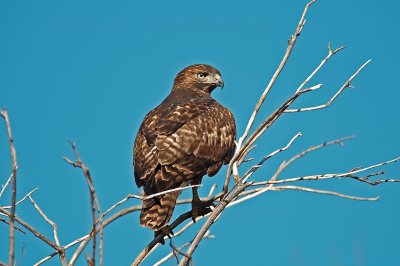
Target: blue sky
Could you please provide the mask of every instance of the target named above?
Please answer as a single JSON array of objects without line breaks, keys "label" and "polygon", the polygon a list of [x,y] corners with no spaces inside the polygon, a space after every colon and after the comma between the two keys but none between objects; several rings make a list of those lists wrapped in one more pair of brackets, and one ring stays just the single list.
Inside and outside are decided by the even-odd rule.
[{"label": "blue sky", "polygon": [[[306,1],[182,1],[46,1],[1,1],[0,6],[0,106],[9,108],[19,163],[18,182],[18,199],[37,186],[34,198],[52,219],[58,224],[61,243],[66,244],[89,231],[90,225],[89,195],[81,172],[64,163],[62,156],[74,156],[66,140],[76,141],[82,158],[91,170],[102,208],[106,209],[129,193],[140,193],[134,184],[131,166],[133,140],[144,115],[168,94],[176,73],[187,65],[201,62],[213,65],[221,71],[226,88],[214,92],[214,97],[232,110],[237,120],[238,134],[242,133],[255,103],[277,66],[286,48],[287,40],[294,31]],[[348,89],[329,109],[308,113],[284,115],[264,136],[253,156],[258,158],[283,145],[299,130],[304,135],[291,149],[265,165],[254,178],[259,181],[268,178],[281,161],[312,145],[353,134],[358,137],[342,147],[330,147],[297,162],[282,177],[328,172],[338,172],[391,159],[400,155],[398,107],[398,81],[400,56],[396,48],[399,41],[399,4],[395,1],[318,1],[310,10],[305,27],[289,61],[261,111],[258,123],[290,96],[326,54],[328,41],[335,47],[346,44],[346,49],[331,60],[321,72],[316,75],[311,84],[324,83],[324,88],[300,99],[295,105],[301,107],[324,103],[363,62],[372,57],[372,63],[352,82],[356,89]],[[398,250],[400,236],[398,204],[400,200],[399,184],[386,184],[376,187],[347,180],[308,183],[304,186],[335,190],[361,196],[382,196],[378,202],[356,202],[335,197],[295,192],[272,192],[227,210],[211,229],[216,238],[202,242],[194,257],[195,265],[265,265],[267,260],[269,265],[400,265]],[[138,226],[138,213],[123,218],[105,230],[105,265],[128,265],[152,237],[152,232]],[[52,251],[33,236],[17,233],[17,259],[23,247],[22,265],[31,265]],[[26,201],[17,208],[17,214],[51,238],[53,232]],[[4,183],[10,172],[10,165],[5,127],[0,123],[0,183]],[[7,261],[6,241],[9,227],[0,223],[0,261]],[[171,250],[167,245],[158,250],[144,265],[149,265]],[[215,182],[220,183],[223,175],[223,171],[215,177],[206,179],[202,194]],[[178,245],[190,240],[199,224],[174,242]],[[400,173],[398,165],[385,166],[389,177],[398,178]],[[1,205],[9,205],[7,192],[0,201]],[[46,265],[59,265],[55,258]],[[124,206],[137,204],[134,199]],[[178,208],[175,216],[186,209]]]}]

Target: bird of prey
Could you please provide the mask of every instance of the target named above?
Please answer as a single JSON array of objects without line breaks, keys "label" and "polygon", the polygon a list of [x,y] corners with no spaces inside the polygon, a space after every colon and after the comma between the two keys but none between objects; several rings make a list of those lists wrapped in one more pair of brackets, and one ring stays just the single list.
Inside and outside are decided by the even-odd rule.
[{"label": "bird of prey", "polygon": [[[133,151],[133,159],[135,181],[138,187],[143,187],[145,196],[184,186],[200,184],[204,175],[214,176],[223,164],[227,164],[234,154],[236,130],[234,118],[231,112],[210,96],[215,87],[223,87],[224,83],[220,72],[215,68],[205,64],[195,64],[187,67],[177,74],[170,94],[155,108],[146,115],[136,136]],[[157,232],[166,227],[172,215],[180,191],[174,191],[143,201],[140,217],[140,224]],[[197,192],[197,187],[193,187],[192,218],[196,218],[210,203],[201,201]]]}]

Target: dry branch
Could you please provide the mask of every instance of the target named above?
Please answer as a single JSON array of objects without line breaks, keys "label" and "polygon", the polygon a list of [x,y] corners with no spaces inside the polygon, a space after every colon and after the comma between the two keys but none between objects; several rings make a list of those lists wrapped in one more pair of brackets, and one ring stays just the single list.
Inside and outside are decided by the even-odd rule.
[{"label": "dry branch", "polygon": [[[64,160],[73,166],[81,169],[86,179],[90,193],[91,205],[92,218],[92,222],[93,226],[92,231],[96,232],[97,220],[96,215],[96,211],[99,218],[100,237],[99,246],[99,254],[100,266],[104,265],[102,260],[103,254],[102,247],[103,249],[103,224],[101,210],[99,201],[97,197],[96,193],[90,173],[89,168],[82,162],[75,144],[76,143],[70,142],[75,155],[76,161],[74,162],[64,156]],[[94,234],[92,244],[92,257],[89,263],[95,265],[96,251],[96,245],[97,243],[96,234]],[[82,251],[85,248],[81,245],[76,251],[72,257],[69,264],[73,265],[76,260],[79,256]]]},{"label": "dry branch", "polygon": [[297,92],[301,91],[303,88],[313,77],[324,65],[330,58],[331,57],[345,48],[345,46],[340,46],[342,47],[337,48],[333,51],[331,50],[330,41],[328,44],[328,54],[321,62],[313,72],[304,80],[296,91]]},{"label": "dry branch", "polygon": [[16,201],[17,185],[16,178],[17,180],[17,167],[18,169],[16,151],[12,134],[11,126],[7,110],[5,109],[1,110],[0,114],[4,120],[7,128],[7,132],[8,136],[10,153],[12,165],[12,172],[11,177],[12,189],[11,210],[9,214],[9,265],[14,265],[15,251],[15,229],[14,225],[15,221]]},{"label": "dry branch", "polygon": [[2,195],[10,182],[13,176],[11,173],[10,177],[9,177],[4,185],[2,185],[2,188],[0,192],[0,199]]},{"label": "dry branch", "polygon": [[[46,237],[30,225],[19,217],[15,217],[15,221],[17,222],[24,227],[38,238],[51,247],[59,252],[63,251],[61,250],[63,249]],[[12,215],[10,213],[10,212],[5,209],[1,207],[0,206],[0,211],[8,216]]]},{"label": "dry branch", "polygon": [[[234,155],[228,167],[222,192],[212,198],[216,185],[211,186],[207,199],[219,204],[213,209],[204,211],[195,221],[207,219],[193,239],[177,249],[171,242],[173,251],[156,263],[158,265],[175,256],[178,261],[178,253],[183,256],[179,265],[187,265],[191,260],[193,254],[202,240],[210,237],[209,229],[219,218],[225,209],[263,194],[268,191],[276,191],[295,190],[313,193],[330,195],[352,200],[376,201],[380,197],[361,197],[343,194],[335,191],[323,190],[299,186],[283,185],[281,184],[312,180],[346,178],[373,185],[377,185],[388,182],[400,182],[396,179],[382,179],[371,182],[370,177],[384,175],[384,171],[358,176],[372,169],[399,161],[400,157],[381,163],[365,167],[359,167],[343,173],[321,174],[282,179],[277,179],[288,166],[309,153],[331,145],[338,144],[342,145],[349,137],[316,145],[294,156],[287,161],[283,161],[269,180],[258,182],[248,181],[251,176],[268,160],[277,154],[290,148],[291,144],[302,134],[298,133],[290,140],[287,145],[263,157],[259,163],[251,167],[244,175],[240,176],[239,168],[243,162],[250,161],[246,157],[256,147],[255,143],[276,121],[283,113],[304,112],[327,108],[347,88],[352,87],[351,82],[370,61],[366,62],[351,76],[346,81],[330,100],[324,104],[312,107],[289,109],[294,102],[303,94],[321,88],[322,84],[304,88],[329,59],[344,48],[343,46],[331,51],[330,42],[328,46],[328,54],[303,82],[299,86],[293,95],[271,114],[254,130],[250,132],[265,100],[288,60],[298,37],[302,31],[306,21],[306,15],[309,8],[315,1],[310,1],[305,7],[294,34],[289,38],[286,51],[279,65],[259,99],[250,117],[243,135],[238,139]],[[95,265],[97,242],[99,243],[99,264],[103,265],[103,231],[106,226],[126,215],[141,209],[139,205],[120,210],[109,218],[105,219],[115,209],[132,198],[141,200],[148,199],[173,191],[186,189],[199,185],[177,188],[147,196],[139,196],[131,193],[102,213],[90,173],[88,167],[82,162],[75,144],[71,142],[76,161],[65,158],[63,159],[73,166],[81,169],[86,179],[90,194],[92,221],[92,226],[89,233],[61,247],[58,235],[57,225],[44,213],[33,199],[31,195],[36,189],[30,192],[17,202],[16,197],[16,184],[17,162],[7,110],[2,110],[1,115],[5,121],[7,127],[12,164],[12,173],[0,192],[0,198],[10,182],[12,185],[12,202],[10,206],[0,208],[0,213],[9,217],[10,241],[9,266],[14,264],[14,245],[15,237],[14,232],[16,228],[14,223],[17,222],[56,251],[39,261],[34,265],[40,265],[58,254],[62,264],[66,265],[65,251],[79,244],[68,263],[72,266],[91,240],[92,242],[92,252],[91,257],[86,253],[88,265]],[[171,223],[163,233],[157,234],[135,259],[132,265],[139,265],[155,250],[164,239],[178,237],[194,224],[191,211],[181,215]],[[53,227],[54,242],[46,237],[26,222],[15,215],[15,207],[28,197],[35,208],[45,221]],[[178,200],[177,204],[185,204],[190,203],[191,199]],[[229,184],[232,174],[235,181],[234,187],[229,188]],[[179,226],[179,230],[172,236],[172,231]],[[186,253],[181,252],[184,247],[188,247]],[[7,223],[6,219],[1,218],[0,221]],[[98,242],[97,234],[101,234]],[[11,208],[10,212],[5,208]]]},{"label": "dry branch", "polygon": [[186,252],[186,256],[183,257],[179,265],[187,265],[191,258],[193,253],[196,249],[200,242],[204,237],[206,233],[210,227],[220,215],[223,211],[228,205],[230,203],[235,199],[236,199],[239,194],[247,188],[251,184],[245,183],[241,183],[237,185],[236,190],[229,194],[221,200],[217,206],[212,212],[204,224],[196,235],[191,244]]},{"label": "dry branch", "polygon": [[243,142],[247,137],[258,113],[266,98],[268,94],[287,62],[293,49],[298,37],[301,33],[303,28],[306,21],[306,16],[308,9],[316,0],[311,0],[306,6],[301,17],[294,34],[290,37],[288,41],[288,45],[285,53],[278,67],[272,77],[270,81],[262,94],[259,99],[249,120],[245,130],[242,136],[238,139],[237,143],[234,157],[229,164],[227,172],[223,189],[224,193],[226,193],[228,189],[230,177],[233,171],[237,175],[235,172],[237,170],[237,166],[233,167],[237,160],[237,155],[242,152],[242,146]]},{"label": "dry branch", "polygon": [[[10,225],[8,221],[6,219],[2,218],[0,218],[0,221],[8,225]],[[26,234],[26,232],[16,226],[15,227],[16,230],[22,232],[20,233]]]},{"label": "dry branch", "polygon": [[[154,247],[159,244],[162,239],[164,238],[165,234],[161,233],[156,236],[142,251],[136,258],[134,262],[132,264],[133,266],[138,265],[140,265],[143,260],[152,252]],[[193,212],[189,211],[181,215],[172,223],[168,227],[169,233],[186,220],[192,218],[192,213]],[[204,215],[208,213],[206,213],[199,213],[199,215]]]},{"label": "dry branch", "polygon": [[248,178],[258,170],[265,162],[266,161],[274,156],[279,153],[288,149],[289,149],[292,144],[298,137],[302,136],[303,135],[299,132],[290,140],[286,146],[276,150],[263,158],[257,165],[254,165],[244,174],[242,179],[241,182],[246,182]]},{"label": "dry branch", "polygon": [[[33,193],[37,190],[39,189],[37,188],[36,188],[32,190],[21,199],[18,201],[17,201],[15,205],[19,205],[21,203]],[[10,205],[8,206],[3,206],[3,208],[8,209],[9,209],[13,206]]]},{"label": "dry branch", "polygon": [[303,112],[316,110],[326,108],[333,102],[334,102],[339,95],[347,88],[351,88],[354,87],[350,84],[351,82],[367,64],[371,62],[371,59],[367,61],[362,65],[361,65],[355,73],[349,78],[346,81],[342,86],[336,93],[327,103],[320,105],[317,106],[304,108],[292,109],[285,110],[284,112],[288,113],[299,112]]},{"label": "dry branch", "polygon": [[[54,222],[50,219],[47,216],[39,206],[30,195],[28,195],[29,199],[33,205],[34,207],[42,217],[53,229],[53,234],[55,242],[57,246],[60,246],[60,243],[58,235],[58,231],[56,223]],[[60,260],[62,265],[64,266],[67,265],[65,254],[65,250],[63,248],[59,253]]]},{"label": "dry branch", "polygon": [[366,167],[364,167],[353,169],[347,172],[330,174],[320,174],[305,176],[290,178],[285,179],[281,180],[274,180],[258,182],[251,184],[254,186],[264,185],[271,184],[278,184],[294,182],[308,180],[320,180],[338,178],[342,178],[347,177],[361,181],[373,185],[375,185],[387,182],[400,182],[400,180],[392,179],[388,179],[380,180],[373,182],[365,182],[368,181],[365,177],[357,177],[353,175],[355,174],[363,172],[379,167],[389,164],[394,163],[400,160],[400,157],[394,159],[373,165]]},{"label": "dry branch", "polygon": [[[159,266],[166,262],[166,261],[174,256],[177,256],[177,253],[181,254],[184,256],[187,254],[181,252],[186,247],[188,246],[193,242],[188,242],[184,244],[177,248],[173,247],[173,251],[168,254],[164,257],[155,263],[154,266]],[[215,237],[216,236],[210,235],[210,231],[207,231],[203,238],[204,239],[211,239]],[[179,264],[179,261],[178,262]]]},{"label": "dry branch", "polygon": [[313,193],[331,195],[347,199],[361,201],[375,201],[379,200],[380,196],[374,197],[360,197],[348,195],[332,191],[322,190],[310,188],[295,186],[275,186],[270,189],[274,191],[293,190],[304,191]]}]

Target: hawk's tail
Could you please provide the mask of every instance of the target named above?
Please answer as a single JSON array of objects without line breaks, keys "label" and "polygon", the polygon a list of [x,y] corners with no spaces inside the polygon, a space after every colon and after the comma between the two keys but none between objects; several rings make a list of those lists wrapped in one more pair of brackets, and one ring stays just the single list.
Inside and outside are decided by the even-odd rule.
[{"label": "hawk's tail", "polygon": [[155,198],[144,200],[140,216],[140,224],[153,230],[153,231],[157,231],[167,224],[171,217],[175,207],[177,199],[181,191],[176,191],[165,194],[160,198]]}]

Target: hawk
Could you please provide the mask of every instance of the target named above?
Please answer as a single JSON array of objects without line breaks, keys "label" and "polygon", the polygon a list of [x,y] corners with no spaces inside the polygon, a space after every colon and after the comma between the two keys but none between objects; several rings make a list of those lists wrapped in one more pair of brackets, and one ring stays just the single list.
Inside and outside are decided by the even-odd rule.
[{"label": "hawk", "polygon": [[[220,72],[215,68],[205,64],[197,64],[186,67],[176,77],[170,94],[155,108],[146,115],[139,129],[134,143],[133,154],[134,175],[137,187],[144,187],[144,194],[149,195],[183,186],[200,184],[204,175],[214,176],[223,164],[227,164],[233,156],[235,145],[236,128],[233,114],[210,96],[215,87],[223,87],[224,83]],[[140,217],[140,224],[157,232],[164,228],[168,223],[172,215],[180,191],[166,193],[158,197],[143,201]],[[211,204],[200,200],[197,191],[197,187],[193,187],[192,218],[196,218],[201,208],[205,208]]]}]

